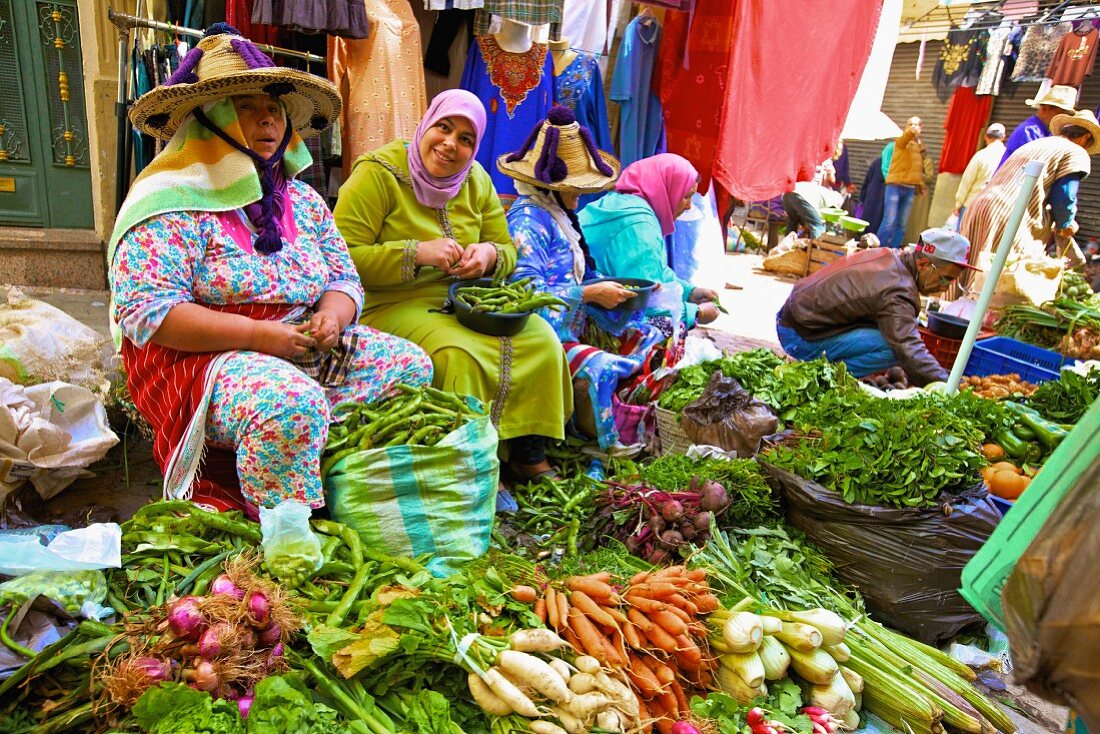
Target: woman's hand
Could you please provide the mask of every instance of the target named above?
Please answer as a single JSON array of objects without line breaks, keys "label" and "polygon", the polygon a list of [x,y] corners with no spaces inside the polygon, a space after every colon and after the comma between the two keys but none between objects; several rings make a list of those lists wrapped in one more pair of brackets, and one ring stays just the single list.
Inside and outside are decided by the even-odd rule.
[{"label": "woman's hand", "polygon": [[718,300],[718,295],[716,291],[709,289],[698,287],[694,287],[689,296],[689,302],[697,304],[703,304],[713,302]]},{"label": "woman's hand", "polygon": [[442,271],[447,272],[463,258],[463,248],[452,238],[441,238],[432,240],[423,241],[418,244],[415,261],[417,265],[434,267]]},{"label": "woman's hand", "polygon": [[337,315],[330,310],[317,310],[312,316],[308,324],[308,332],[316,341],[316,348],[322,352],[329,352],[337,343],[342,329]]},{"label": "woman's hand", "polygon": [[278,321],[258,320],[254,323],[248,349],[255,351],[286,359],[300,356],[317,346],[317,340],[308,334],[312,321],[296,325]]},{"label": "woman's hand", "polygon": [[638,294],[624,287],[619,283],[614,281],[603,281],[582,287],[582,303],[593,303],[604,308],[611,309]]},{"label": "woman's hand", "polygon": [[466,247],[457,263],[447,271],[449,275],[456,276],[460,279],[465,280],[480,278],[491,272],[495,269],[497,258],[496,246],[491,243],[475,243]]},{"label": "woman's hand", "polygon": [[716,305],[712,302],[707,302],[700,305],[699,306],[696,318],[697,323],[704,324],[710,323],[716,320],[719,315],[719,311]]}]

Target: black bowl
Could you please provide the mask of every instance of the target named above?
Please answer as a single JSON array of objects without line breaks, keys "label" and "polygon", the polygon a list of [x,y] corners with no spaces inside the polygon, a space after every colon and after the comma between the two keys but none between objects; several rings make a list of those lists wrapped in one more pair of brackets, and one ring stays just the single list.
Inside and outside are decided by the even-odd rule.
[{"label": "black bowl", "polygon": [[940,336],[947,338],[959,340],[963,339],[969,326],[969,320],[935,311],[928,311],[928,327],[931,332]]},{"label": "black bowl", "polygon": [[449,298],[454,308],[456,317],[460,324],[474,331],[491,336],[502,337],[514,336],[523,329],[532,312],[511,313],[507,314],[484,312],[475,313],[469,306],[454,297],[458,291],[467,287],[486,287],[492,285],[493,281],[490,277],[472,280],[458,281],[452,284],[449,289]]},{"label": "black bowl", "polygon": [[607,281],[616,282],[624,286],[629,286],[638,294],[624,301],[618,305],[608,310],[624,312],[642,310],[646,308],[652,294],[657,288],[657,282],[647,279],[624,277],[609,277],[585,281],[584,285]]}]

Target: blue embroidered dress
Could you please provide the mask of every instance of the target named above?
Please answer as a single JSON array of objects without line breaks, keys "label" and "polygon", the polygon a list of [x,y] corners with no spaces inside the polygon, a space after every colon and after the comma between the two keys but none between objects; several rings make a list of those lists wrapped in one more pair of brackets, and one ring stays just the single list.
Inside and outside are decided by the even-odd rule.
[{"label": "blue embroidered dress", "polygon": [[[555,100],[557,104],[565,106],[572,110],[577,122],[591,131],[597,148],[609,152],[613,152],[613,148],[601,74],[598,64],[598,55],[579,51],[577,57],[554,80]],[[587,194],[580,197],[578,209],[599,198],[603,194]]]},{"label": "blue embroidered dress", "polygon": [[[526,196],[519,196],[507,213],[508,225],[519,256],[513,277],[520,278],[530,277],[535,288],[553,293],[568,303],[568,309],[562,313],[546,309],[539,312],[552,326],[565,347],[572,377],[589,381],[589,395],[594,411],[597,436],[600,447],[606,449],[616,445],[619,437],[613,410],[613,396],[620,381],[638,371],[653,348],[664,340],[663,333],[647,323],[640,312],[611,312],[597,306],[581,303],[582,287],[574,272],[574,255],[570,244],[548,211]],[[594,273],[587,273],[588,278],[600,277]]]}]

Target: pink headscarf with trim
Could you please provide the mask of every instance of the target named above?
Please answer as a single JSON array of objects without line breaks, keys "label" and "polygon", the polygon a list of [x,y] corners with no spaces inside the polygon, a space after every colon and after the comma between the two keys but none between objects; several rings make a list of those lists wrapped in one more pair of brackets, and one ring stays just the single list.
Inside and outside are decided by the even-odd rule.
[{"label": "pink headscarf with trim", "polygon": [[676,154],[664,153],[640,160],[625,168],[615,187],[616,192],[636,195],[644,199],[653,210],[659,220],[664,236],[671,234],[675,228],[675,211],[678,204],[698,182],[699,174],[688,160]]},{"label": "pink headscarf with trim", "polygon": [[[436,209],[442,208],[456,195],[476,157],[486,125],[486,113],[482,102],[470,92],[460,89],[453,89],[442,92],[435,97],[419,124],[408,150],[408,162],[415,195],[420,204]],[[419,152],[420,141],[429,129],[442,119],[448,117],[462,117],[469,120],[475,131],[476,138],[473,153],[466,165],[461,171],[449,177],[439,178],[433,176],[427,171]]]}]

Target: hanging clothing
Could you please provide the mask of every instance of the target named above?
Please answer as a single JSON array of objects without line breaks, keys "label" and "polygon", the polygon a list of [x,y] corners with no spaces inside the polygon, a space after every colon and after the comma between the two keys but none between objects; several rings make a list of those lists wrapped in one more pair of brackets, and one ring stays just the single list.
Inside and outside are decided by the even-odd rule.
[{"label": "hanging clothing", "polygon": [[418,22],[407,0],[366,0],[366,9],[372,24],[372,33],[366,40],[330,37],[328,55],[329,77],[340,90],[344,105],[342,116],[342,152],[345,174],[350,171],[356,158],[398,137],[411,137],[426,108],[426,94]]},{"label": "hanging clothing", "polygon": [[1063,85],[1079,87],[1083,84],[1085,77],[1092,74],[1097,52],[1097,43],[1100,38],[1100,32],[1090,24],[1083,24],[1081,27],[1064,36],[1047,72],[1047,76],[1051,79],[1053,85]]},{"label": "hanging clothing", "polygon": [[255,23],[274,25],[305,33],[322,33],[359,39],[366,38],[369,30],[365,6],[362,0],[254,0],[251,21]]},{"label": "hanging clothing", "polygon": [[350,252],[368,293],[361,322],[418,343],[432,357],[435,386],[441,389],[473,396],[492,406],[490,414],[502,440],[532,435],[561,439],[572,404],[572,384],[564,354],[550,324],[538,317],[531,318],[520,333],[512,337],[493,337],[474,332],[459,324],[452,315],[431,312],[442,307],[452,279],[440,270],[415,266],[416,243],[448,236],[464,246],[487,241],[498,245],[497,272],[506,276],[514,270],[516,255],[500,203],[487,172],[478,164],[473,165],[456,196],[441,210],[420,205],[413,190],[406,141],[396,140],[360,159],[342,190],[335,212],[337,226],[348,240]]},{"label": "hanging clothing", "polygon": [[[828,3],[799,3],[795,13],[789,4],[767,0],[744,0],[734,4],[731,60],[721,110],[719,141],[712,173],[729,193],[744,201],[760,201],[793,189],[795,181],[809,179],[818,163],[832,155],[869,57],[882,11],[882,4],[856,0],[834,0]],[[792,103],[813,114],[788,115]],[[775,34],[761,29],[783,29],[782,37],[789,40],[777,43]],[[844,33],[820,33],[821,28],[844,28]]]},{"label": "hanging clothing", "polygon": [[652,75],[662,31],[661,26],[651,14],[642,14],[631,21],[624,34],[611,83],[610,99],[621,105],[619,129],[619,158],[624,168],[634,162],[667,150],[662,107],[659,99],[652,89]]},{"label": "hanging clothing", "polygon": [[277,44],[279,37],[279,30],[275,25],[257,23],[253,23],[252,19],[253,9],[253,0],[226,0],[225,21],[237,29],[247,38],[255,42],[264,43],[271,45]]},{"label": "hanging clothing", "polygon": [[471,10],[483,8],[485,0],[425,0],[425,10],[445,11],[450,10]]},{"label": "hanging clothing", "polygon": [[716,150],[730,58],[734,52],[733,37],[734,5],[726,0],[699,0],[693,12],[669,10],[666,15],[662,42],[658,53],[661,72],[659,79],[659,93],[666,125],[669,151],[680,154],[693,163],[700,175],[699,190],[704,193],[708,190]]},{"label": "hanging clothing", "polygon": [[620,381],[636,373],[644,363],[654,347],[663,341],[663,333],[646,323],[640,312],[615,312],[582,302],[582,281],[603,277],[598,272],[584,272],[583,260],[579,279],[576,273],[576,258],[568,238],[549,211],[527,196],[520,196],[507,213],[509,230],[516,245],[518,256],[514,277],[531,279],[536,290],[552,293],[568,303],[567,310],[560,312],[544,308],[539,313],[553,328],[566,349],[572,379],[587,381],[589,399],[595,415],[596,436],[602,450],[617,444],[619,437],[614,418],[613,396]]},{"label": "hanging clothing", "polygon": [[1068,22],[1051,25],[1033,25],[1027,28],[1022,39],[1018,56],[1011,79],[1015,82],[1041,82],[1046,78],[1048,70],[1060,46],[1063,37],[1073,30],[1073,24]]},{"label": "hanging clothing", "polygon": [[604,52],[608,33],[608,0],[564,0],[561,39],[569,41],[571,48],[599,55]]},{"label": "hanging clothing", "polygon": [[465,9],[447,9],[438,12],[425,52],[424,63],[424,68],[443,77],[449,77],[451,69],[450,50],[461,28],[465,23],[469,36],[468,41],[472,41],[473,11]]},{"label": "hanging clothing", "polygon": [[1025,211],[1024,218],[1012,243],[1013,250],[1018,253],[1025,251],[1042,255],[1055,224],[1046,209],[1057,181],[1069,176],[1084,177],[1091,172],[1091,160],[1084,148],[1063,137],[1049,137],[1030,142],[1019,149],[998,169],[985,188],[967,208],[959,231],[971,241],[969,262],[976,266],[980,253],[991,251],[997,247],[1018,195],[1020,175],[1025,164],[1037,160],[1044,165]]},{"label": "hanging clothing", "polygon": [[498,171],[495,163],[499,155],[521,149],[528,132],[543,120],[553,103],[554,76],[552,59],[546,45],[535,43],[524,53],[506,52],[491,34],[476,37],[470,48],[460,84],[461,88],[471,92],[481,100],[487,110],[487,125],[476,159],[490,175],[497,192],[508,203],[516,198],[514,180]]},{"label": "hanging clothing", "polygon": [[945,132],[945,136],[939,164],[939,172],[961,174],[965,169],[976,149],[977,143],[988,123],[994,97],[987,95],[977,96],[973,87],[958,87],[952,96],[943,125]]},{"label": "hanging clothing", "polygon": [[973,86],[981,70],[982,41],[985,31],[956,29],[949,32],[933,74],[932,81],[941,102],[947,102],[952,90],[960,86]]},{"label": "hanging clothing", "polygon": [[598,55],[579,51],[576,57],[555,79],[555,103],[572,109],[578,123],[591,131],[597,148],[609,152],[613,150],[601,75],[598,63]]},{"label": "hanging clothing", "polygon": [[1011,38],[1015,30],[1015,26],[1003,25],[989,31],[985,54],[986,61],[982,68],[974,93],[978,95],[998,95],[1004,74],[1006,59],[1010,58],[1012,51]]},{"label": "hanging clothing", "polygon": [[865,175],[859,196],[861,207],[859,217],[870,224],[864,231],[869,232],[876,232],[882,221],[884,206],[885,183],[882,171],[881,158],[876,158],[869,166]]},{"label": "hanging clothing", "polygon": [[1002,166],[1014,152],[1027,143],[1043,138],[1049,137],[1051,133],[1047,126],[1036,114],[1025,120],[1016,127],[1005,142],[1005,150],[999,165]]},{"label": "hanging clothing", "polygon": [[[530,25],[560,24],[562,20],[562,12],[564,0],[485,0],[483,8],[477,11],[474,24],[474,35],[481,36],[489,33],[492,15]],[[557,37],[552,33],[551,37]]]}]

